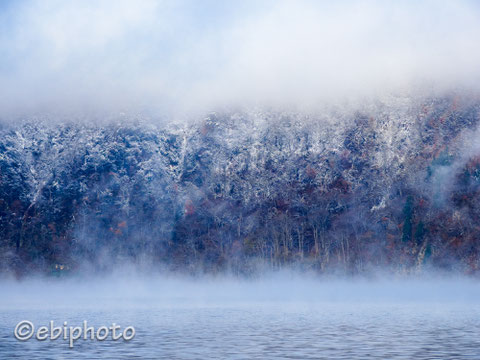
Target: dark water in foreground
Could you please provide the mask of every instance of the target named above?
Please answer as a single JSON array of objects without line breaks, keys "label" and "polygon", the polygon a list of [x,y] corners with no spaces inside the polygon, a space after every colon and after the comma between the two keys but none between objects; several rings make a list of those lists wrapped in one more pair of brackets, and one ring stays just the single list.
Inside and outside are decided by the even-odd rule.
[{"label": "dark water in foreground", "polygon": [[[228,294],[233,289],[227,287],[223,301],[199,301],[198,297],[173,297],[147,298],[145,293],[134,288],[131,301],[125,302],[115,296],[96,298],[87,304],[71,303],[69,291],[64,293],[52,291],[54,298],[49,304],[44,297],[22,302],[16,297],[20,293],[13,289],[11,300],[18,300],[18,304],[0,302],[0,359],[7,359],[208,359],[480,359],[480,304],[475,299],[466,301],[423,299],[416,301],[375,300],[349,301],[345,299],[294,300],[286,298],[275,300],[262,296],[232,301]],[[110,337],[106,341],[77,340],[71,350],[66,339],[40,341],[33,339],[21,343],[12,336],[15,325],[21,320],[30,320],[37,328],[53,320],[57,327],[67,321],[69,326],[81,326],[85,319],[91,327],[109,326],[114,322],[123,327],[131,325],[136,329],[136,337],[128,343],[122,340],[112,341]],[[26,292],[26,296],[31,297],[32,293]]]}]

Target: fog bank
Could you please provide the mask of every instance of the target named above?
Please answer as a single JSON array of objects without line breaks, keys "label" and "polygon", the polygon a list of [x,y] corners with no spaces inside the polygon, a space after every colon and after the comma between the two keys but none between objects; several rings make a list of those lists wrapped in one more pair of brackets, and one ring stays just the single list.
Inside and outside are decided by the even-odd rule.
[{"label": "fog bank", "polygon": [[480,51],[476,43],[480,35],[480,8],[475,1],[426,1],[422,2],[344,1],[332,3],[324,1],[196,2],[190,0],[176,1],[77,1],[65,2],[53,0],[43,1],[2,2],[0,8],[0,117],[39,112],[120,112],[158,114],[180,114],[233,105],[256,105],[309,107],[346,98],[377,97],[393,92],[397,94],[414,91],[425,92],[439,92],[459,88],[478,90]]},{"label": "fog bank", "polygon": [[398,277],[377,276],[373,278],[361,278],[353,279],[315,276],[286,271],[274,273],[268,273],[254,279],[242,279],[225,276],[213,277],[185,277],[169,274],[151,276],[129,275],[87,278],[51,279],[27,279],[20,282],[5,279],[0,282],[0,288],[4,295],[0,300],[0,309],[83,308],[125,308],[193,306],[220,306],[257,305],[273,303],[308,304],[350,303],[361,304],[425,304],[460,303],[478,304],[480,289],[478,281],[470,278],[453,276],[449,277],[441,277],[433,275],[424,275],[420,277]]}]

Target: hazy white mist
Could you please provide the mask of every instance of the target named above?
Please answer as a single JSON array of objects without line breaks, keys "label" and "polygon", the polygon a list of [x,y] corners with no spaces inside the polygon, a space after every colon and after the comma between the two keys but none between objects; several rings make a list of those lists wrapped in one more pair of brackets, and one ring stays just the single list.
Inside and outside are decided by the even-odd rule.
[{"label": "hazy white mist", "polygon": [[66,111],[120,111],[160,113],[202,111],[229,105],[257,105],[310,107],[326,101],[425,90],[436,92],[460,88],[477,90],[480,78],[480,49],[477,42],[480,37],[480,5],[474,1],[337,1],[241,1],[68,1],[7,1],[0,6],[0,117],[33,112]]},{"label": "hazy white mist", "polygon": [[380,276],[370,279],[359,279],[319,278],[314,276],[287,271],[276,273],[267,273],[256,279],[244,280],[227,276],[194,278],[170,274],[140,275],[131,273],[100,278],[42,279],[29,278],[20,282],[3,279],[0,284],[8,296],[0,301],[0,308],[33,308],[98,307],[159,306],[207,306],[272,303],[301,303],[305,304],[326,303],[383,303],[387,304],[404,303],[477,303],[480,290],[475,280],[463,277],[440,277],[431,274],[415,278]]}]

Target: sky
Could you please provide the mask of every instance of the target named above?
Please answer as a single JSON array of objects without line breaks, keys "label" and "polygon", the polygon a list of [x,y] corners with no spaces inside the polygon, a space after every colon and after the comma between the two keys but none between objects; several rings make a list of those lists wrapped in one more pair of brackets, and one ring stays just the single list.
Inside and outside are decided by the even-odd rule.
[{"label": "sky", "polygon": [[0,117],[38,112],[73,111],[117,111],[169,113],[207,111],[224,106],[285,106],[308,107],[345,98],[372,97],[420,89],[431,91],[446,91],[459,88],[478,90],[480,82],[480,4],[474,1],[293,1],[198,1],[188,0],[166,1],[105,1],[20,0],[0,2]]}]

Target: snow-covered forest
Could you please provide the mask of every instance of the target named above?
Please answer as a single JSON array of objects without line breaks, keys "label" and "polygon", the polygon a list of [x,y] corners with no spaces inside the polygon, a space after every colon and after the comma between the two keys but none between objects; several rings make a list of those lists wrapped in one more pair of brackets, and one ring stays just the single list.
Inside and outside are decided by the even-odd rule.
[{"label": "snow-covered forest", "polygon": [[2,123],[0,138],[0,269],[22,275],[34,271],[51,272],[60,269],[105,271],[121,261],[186,272],[227,272],[254,274],[260,265],[276,268],[291,266],[321,272],[362,273],[379,268],[397,272],[417,272],[428,267],[476,274],[480,265],[478,236],[480,216],[480,149],[477,145],[480,100],[472,96],[453,94],[448,96],[428,98],[394,97],[349,108],[333,107],[311,114],[265,110],[221,111],[187,123],[163,122],[131,116],[101,122],[33,116]]}]

